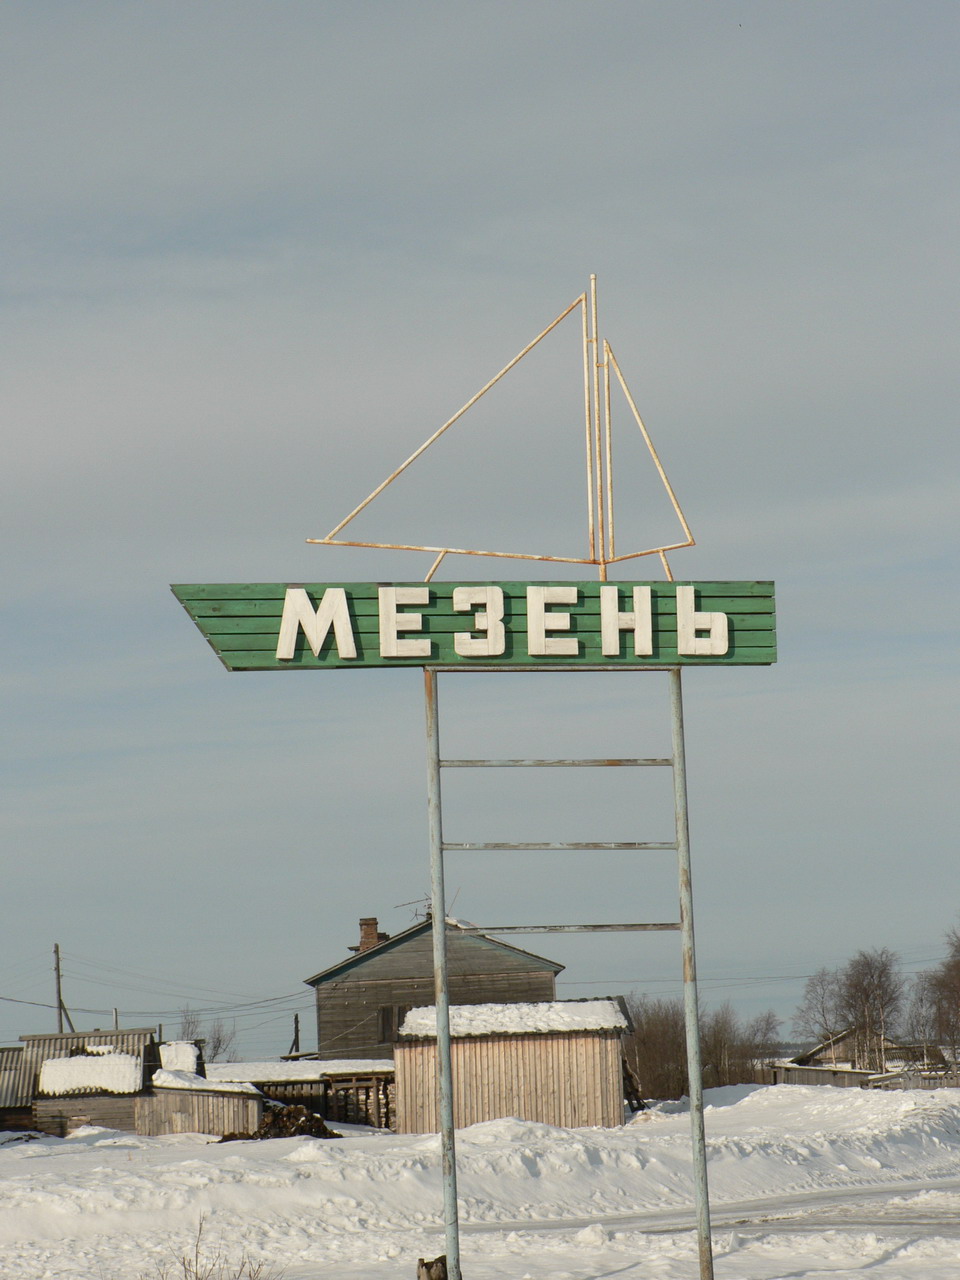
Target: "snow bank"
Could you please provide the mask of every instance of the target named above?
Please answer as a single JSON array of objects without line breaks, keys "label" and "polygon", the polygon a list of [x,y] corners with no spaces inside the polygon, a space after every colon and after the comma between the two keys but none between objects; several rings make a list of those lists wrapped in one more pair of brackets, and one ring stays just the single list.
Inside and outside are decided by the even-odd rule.
[{"label": "snow bank", "polygon": [[[87,1127],[67,1138],[0,1143],[0,1273],[4,1280],[135,1280],[174,1269],[177,1256],[191,1256],[200,1217],[212,1255],[219,1241],[231,1260],[245,1255],[286,1280],[391,1280],[416,1273],[416,1259],[443,1253],[441,1154],[438,1136],[352,1131],[338,1143],[306,1138],[220,1145],[194,1133],[152,1139]],[[781,1086],[706,1092],[705,1119],[718,1280],[782,1280],[786,1276],[829,1276],[831,1280],[956,1280],[960,1213],[960,1090],[886,1092],[824,1087]],[[618,1129],[569,1130],[507,1119],[475,1125],[456,1135],[465,1275],[475,1280],[594,1280],[602,1275],[624,1280],[687,1280],[697,1274],[689,1116],[659,1108]]]},{"label": "snow bank", "polygon": [[222,1082],[204,1077],[188,1071],[162,1069],[155,1072],[151,1082],[154,1088],[188,1089],[237,1094],[259,1094],[259,1090],[254,1085],[247,1083]]},{"label": "snow bank", "polygon": [[394,1065],[391,1059],[346,1059],[342,1060],[304,1060],[293,1062],[243,1062],[206,1064],[207,1078],[223,1081],[254,1082],[260,1083],[305,1082],[318,1080],[325,1076],[362,1075],[394,1071]]},{"label": "snow bank", "polygon": [[[618,1004],[614,1000],[466,1005],[450,1007],[450,1033],[456,1037],[480,1036],[487,1034],[516,1034],[594,1030],[625,1029],[627,1024]],[[436,1037],[436,1006],[427,1006],[410,1010],[405,1017],[399,1034],[405,1037]]]},{"label": "snow bank", "polygon": [[103,1092],[117,1094],[135,1093],[143,1087],[142,1064],[139,1056],[110,1051],[110,1046],[95,1046],[96,1053],[44,1060],[41,1067],[38,1090],[41,1095],[58,1096]]}]

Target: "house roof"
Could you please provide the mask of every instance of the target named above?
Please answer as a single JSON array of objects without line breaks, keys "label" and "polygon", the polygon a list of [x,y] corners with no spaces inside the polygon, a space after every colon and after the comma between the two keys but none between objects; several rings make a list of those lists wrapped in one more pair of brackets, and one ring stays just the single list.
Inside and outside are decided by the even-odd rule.
[{"label": "house roof", "polygon": [[[390,952],[430,932],[432,928],[431,920],[427,919],[376,945],[356,954],[305,980],[305,984],[315,987],[353,972],[372,961],[378,960]],[[485,934],[467,934],[463,922],[447,917],[446,924],[448,934],[460,933],[464,941],[475,942],[481,947],[494,949],[516,958],[520,957],[529,962],[531,968],[546,970],[556,974],[562,971],[564,966],[559,963],[510,945]]]},{"label": "house roof", "polygon": [[[788,1061],[794,1065],[806,1066],[811,1064],[814,1059],[839,1048],[855,1034],[855,1027],[849,1026],[838,1032],[811,1048],[805,1050]],[[884,1051],[895,1051],[903,1047],[888,1037],[883,1037]]]}]

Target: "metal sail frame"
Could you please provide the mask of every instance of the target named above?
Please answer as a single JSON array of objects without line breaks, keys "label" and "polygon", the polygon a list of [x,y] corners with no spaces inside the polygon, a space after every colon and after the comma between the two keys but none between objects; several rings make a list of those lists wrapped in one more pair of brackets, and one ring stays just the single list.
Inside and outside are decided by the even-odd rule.
[{"label": "metal sail frame", "polygon": [[[548,325],[324,537],[306,539],[310,544],[433,553],[436,557],[424,580],[430,581],[448,554],[598,566],[600,579],[607,580],[607,566],[649,555],[659,556],[668,580],[673,580],[665,553],[695,545],[694,537],[610,344],[598,334],[597,276],[591,274],[589,289],[573,301]],[[345,528],[493,388],[569,316],[580,309],[582,334],[588,554],[582,558],[521,551],[508,551],[408,543],[364,541],[337,537]],[[683,540],[617,555],[615,539],[611,394],[611,372],[615,375],[685,536]]]},{"label": "metal sail frame", "polygon": [[[609,342],[599,337],[596,275],[591,275],[589,289],[579,296],[323,538],[306,540],[317,545],[431,552],[436,556],[424,580],[430,581],[448,554],[597,566],[600,581],[607,581],[607,566],[649,555],[658,555],[668,582],[674,580],[666,553],[695,545],[695,540]],[[682,936],[682,966],[700,1280],[714,1280],[706,1161],[682,703],[681,668],[669,667],[672,753],[667,759],[592,760],[445,760],[440,753],[438,674],[451,668],[424,668],[427,753],[427,785],[434,979],[437,1020],[438,1080],[445,1244],[448,1280],[462,1280],[446,947],[445,852],[491,849],[662,849],[675,851],[678,861],[679,921],[602,925],[575,924],[484,926],[477,932],[679,931]],[[582,325],[588,555],[583,557],[344,539],[336,536],[546,337],[579,307]],[[450,843],[443,836],[441,770],[452,767],[595,767],[608,765],[667,766],[672,768],[676,835],[671,842],[539,843]],[[618,555],[615,542],[611,373],[616,377],[682,529],[684,540]],[[554,665],[551,670],[577,669]]]}]

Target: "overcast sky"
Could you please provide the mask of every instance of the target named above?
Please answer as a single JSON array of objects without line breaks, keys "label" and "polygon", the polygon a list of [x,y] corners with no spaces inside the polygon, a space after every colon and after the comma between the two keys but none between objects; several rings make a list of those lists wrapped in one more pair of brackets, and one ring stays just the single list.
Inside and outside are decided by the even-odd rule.
[{"label": "overcast sky", "polygon": [[[62,945],[65,998],[79,1025],[174,1023],[182,1005],[223,1012],[248,1057],[286,1052],[295,1010],[310,1011],[303,979],[343,958],[367,914],[393,933],[411,924],[428,889],[422,687],[417,671],[227,675],[167,588],[170,582],[406,580],[424,576],[430,556],[309,547],[599,275],[601,320],[698,539],[671,560],[676,577],[776,580],[781,658],[773,668],[694,671],[684,681],[698,944],[703,1002],[791,1016],[807,974],[876,945],[899,951],[910,971],[935,962],[960,914],[957,867],[957,431],[958,9],[954,3],[351,3],[10,3],[0,14],[3,420],[3,923],[0,946],[0,1042],[55,1027],[51,950]],[[368,537],[582,553],[580,339],[573,319],[355,527]],[[441,690],[444,741],[476,754],[658,754],[669,742],[666,677],[650,675],[449,678]],[[492,856],[481,865],[449,860],[452,913],[482,924],[665,919],[677,894],[668,855]],[[445,794],[448,839],[670,839],[669,798],[655,778],[547,776],[456,778]],[[560,995],[678,991],[677,937],[530,938],[529,946],[565,963]],[[621,537],[674,540],[675,532],[616,402]],[[524,578],[524,564],[448,560],[443,578]],[[660,578],[657,562],[642,559],[620,576]]]}]

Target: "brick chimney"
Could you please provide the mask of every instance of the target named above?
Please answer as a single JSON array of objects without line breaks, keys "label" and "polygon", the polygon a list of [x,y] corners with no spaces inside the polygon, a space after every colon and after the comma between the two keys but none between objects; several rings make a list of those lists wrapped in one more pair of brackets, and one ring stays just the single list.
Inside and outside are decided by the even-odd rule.
[{"label": "brick chimney", "polygon": [[360,934],[359,945],[350,949],[357,952],[362,953],[389,939],[390,935],[378,930],[378,920],[375,916],[359,919]]}]

